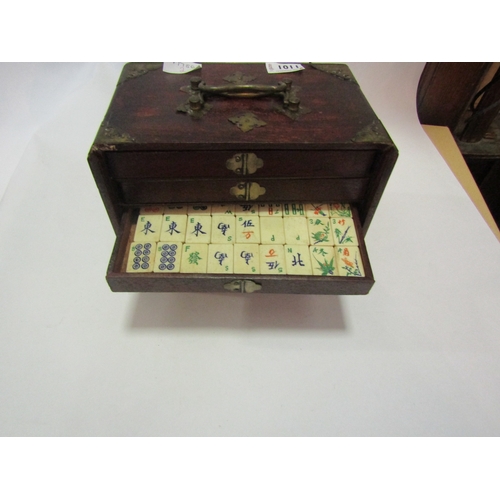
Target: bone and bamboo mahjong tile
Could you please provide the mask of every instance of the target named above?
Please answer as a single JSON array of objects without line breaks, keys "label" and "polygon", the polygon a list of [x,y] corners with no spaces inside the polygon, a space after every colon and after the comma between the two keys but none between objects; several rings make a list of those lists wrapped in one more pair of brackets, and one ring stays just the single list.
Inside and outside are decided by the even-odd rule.
[{"label": "bone and bamboo mahjong tile", "polygon": [[359,243],[350,205],[343,203],[315,203],[206,204],[169,204],[140,207],[133,236],[128,248],[126,259],[126,272],[235,274],[338,276],[365,276],[359,248]]}]

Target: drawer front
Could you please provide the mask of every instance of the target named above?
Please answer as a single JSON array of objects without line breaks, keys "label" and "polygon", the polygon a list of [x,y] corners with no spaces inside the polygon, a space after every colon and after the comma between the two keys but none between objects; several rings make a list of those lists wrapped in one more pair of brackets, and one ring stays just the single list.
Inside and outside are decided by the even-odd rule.
[{"label": "drawer front", "polygon": [[293,200],[300,202],[315,200],[336,200],[350,202],[358,202],[362,200],[368,184],[368,178],[342,179],[262,179],[258,178],[248,182],[239,180],[203,179],[192,181],[186,180],[124,181],[120,183],[124,202],[129,205],[158,204],[169,202],[181,203],[190,202],[233,202],[241,200],[271,201],[276,202]]},{"label": "drawer front", "polygon": [[353,214],[359,241],[359,249],[364,276],[360,277],[336,276],[299,275],[233,274],[157,273],[151,273],[142,272],[134,273],[126,272],[127,266],[127,261],[136,227],[137,211],[129,210],[122,219],[121,231],[116,241],[111,257],[106,278],[111,290],[115,292],[203,292],[226,293],[261,293],[306,294],[355,295],[363,295],[368,293],[374,284],[374,280],[364,242],[360,236],[360,229],[357,214]]},{"label": "drawer front", "polygon": [[226,150],[222,151],[123,152],[115,152],[106,154],[111,176],[117,179],[178,179],[201,178],[230,178],[249,175],[263,178],[284,177],[301,177],[330,178],[340,177],[351,178],[368,176],[375,161],[377,150],[304,150],[270,151],[263,150],[249,151]]}]

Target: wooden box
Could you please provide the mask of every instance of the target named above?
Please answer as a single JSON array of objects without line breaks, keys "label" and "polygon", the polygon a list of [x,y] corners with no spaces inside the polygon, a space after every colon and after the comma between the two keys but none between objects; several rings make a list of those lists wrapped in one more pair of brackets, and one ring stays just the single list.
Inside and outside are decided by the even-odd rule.
[{"label": "wooden box", "polygon": [[[347,66],[334,64],[304,64],[304,71],[286,74],[268,74],[265,64],[203,64],[202,68],[186,74],[171,74],[164,72],[161,63],[130,63],[125,66],[108,110],[89,154],[89,163],[117,237],[107,273],[107,281],[113,291],[200,291],[204,292],[253,291],[260,293],[367,294],[374,282],[363,238],[366,233],[397,157],[397,149],[367,101]],[[162,204],[230,203],[315,203],[350,203],[359,239],[359,248],[365,272],[363,277],[182,273],[127,273],[126,264],[139,208]]]}]

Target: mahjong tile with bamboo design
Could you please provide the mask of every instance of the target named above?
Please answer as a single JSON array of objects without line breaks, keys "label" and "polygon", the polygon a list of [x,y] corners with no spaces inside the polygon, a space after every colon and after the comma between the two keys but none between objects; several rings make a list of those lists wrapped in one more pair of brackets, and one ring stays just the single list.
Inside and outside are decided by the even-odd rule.
[{"label": "mahjong tile with bamboo design", "polygon": [[308,218],[307,221],[309,237],[309,241],[310,245],[315,246],[322,246],[324,245],[329,246],[333,246],[333,239],[331,233],[330,219],[323,217],[315,217],[313,218]]},{"label": "mahjong tile with bamboo design", "polygon": [[338,276],[337,264],[336,262],[335,247],[331,246],[309,246],[310,252],[312,268],[312,275],[331,276]]},{"label": "mahjong tile with bamboo design", "polygon": [[283,217],[283,212],[282,205],[279,203],[271,203],[267,204],[259,204],[258,207],[259,212],[258,212],[260,217]]},{"label": "mahjong tile with bamboo design", "polygon": [[306,216],[310,218],[319,218],[323,217],[325,218],[329,217],[329,203],[309,203],[305,205],[306,211]]},{"label": "mahjong tile with bamboo design", "polygon": [[346,203],[330,203],[329,206],[329,213],[330,217],[352,217],[352,211],[350,205]]},{"label": "mahjong tile with bamboo design", "polygon": [[346,276],[361,277],[365,276],[359,248],[355,246],[339,246],[335,248],[337,267],[340,276]]},{"label": "mahjong tile with bamboo design", "polygon": [[359,245],[354,222],[352,218],[343,217],[341,218],[332,218],[331,221],[332,234],[334,241],[335,245],[339,246],[342,245],[351,245],[355,246]]},{"label": "mahjong tile with bamboo design", "polygon": [[286,217],[305,217],[306,215],[305,205],[302,203],[284,203],[282,204],[283,216]]}]

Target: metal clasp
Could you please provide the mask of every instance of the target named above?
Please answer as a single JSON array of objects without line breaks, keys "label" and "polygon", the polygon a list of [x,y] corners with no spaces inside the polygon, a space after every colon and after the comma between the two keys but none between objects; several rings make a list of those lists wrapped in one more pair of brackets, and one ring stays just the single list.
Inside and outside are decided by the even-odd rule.
[{"label": "metal clasp", "polygon": [[230,194],[241,200],[249,201],[250,200],[255,200],[266,193],[266,188],[262,187],[257,183],[253,182],[241,182],[235,186],[230,189]]},{"label": "metal clasp", "polygon": [[234,281],[224,284],[224,288],[229,291],[235,292],[248,293],[252,293],[258,291],[262,289],[262,285],[250,280],[234,280]]},{"label": "metal clasp", "polygon": [[264,162],[253,153],[239,153],[241,154],[236,154],[231,158],[226,161],[226,168],[233,171],[235,173],[241,175],[246,175],[255,173],[257,169],[263,167]]}]

